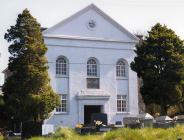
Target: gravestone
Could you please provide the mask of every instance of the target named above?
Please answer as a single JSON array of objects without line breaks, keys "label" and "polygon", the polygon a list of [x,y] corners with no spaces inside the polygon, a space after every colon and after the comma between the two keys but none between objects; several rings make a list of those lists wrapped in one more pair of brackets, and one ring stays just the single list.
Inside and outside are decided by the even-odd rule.
[{"label": "gravestone", "polygon": [[174,127],[174,123],[172,119],[168,116],[162,116],[155,118],[155,120],[156,121],[153,125],[155,126],[153,127],[160,128],[167,128]]},{"label": "gravestone", "polygon": [[139,114],[138,117],[141,124],[142,122],[142,126],[145,127],[152,127],[153,125],[153,123],[154,117],[152,116],[148,113],[142,113],[144,114]]},{"label": "gravestone", "polygon": [[103,113],[94,113],[93,115],[92,113],[91,120],[91,124],[94,125],[95,125],[95,121],[101,121],[103,125],[107,125],[107,114]]},{"label": "gravestone", "polygon": [[179,125],[183,125],[184,123],[184,115],[177,115],[179,116],[175,116],[174,119],[176,125],[179,124]]},{"label": "gravestone", "polygon": [[125,127],[134,128],[141,128],[141,124],[138,117],[124,117],[123,119],[123,123]]}]

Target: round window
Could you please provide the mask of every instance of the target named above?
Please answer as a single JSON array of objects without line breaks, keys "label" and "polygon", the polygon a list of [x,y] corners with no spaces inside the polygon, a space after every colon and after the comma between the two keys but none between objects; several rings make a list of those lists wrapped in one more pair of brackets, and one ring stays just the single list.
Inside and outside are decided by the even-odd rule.
[{"label": "round window", "polygon": [[96,25],[96,22],[93,20],[89,20],[87,25],[89,29],[94,29]]},{"label": "round window", "polygon": [[89,23],[88,23],[90,28],[94,28],[95,26],[95,21],[94,20],[90,20]]}]

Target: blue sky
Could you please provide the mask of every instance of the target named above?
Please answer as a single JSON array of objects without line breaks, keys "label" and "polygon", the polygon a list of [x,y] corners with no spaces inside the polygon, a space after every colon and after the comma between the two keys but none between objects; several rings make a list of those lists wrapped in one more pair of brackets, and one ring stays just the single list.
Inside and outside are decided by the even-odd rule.
[{"label": "blue sky", "polygon": [[184,0],[0,0],[0,51],[1,55],[0,60],[0,85],[2,85],[4,81],[4,77],[1,73],[7,66],[9,54],[8,53],[8,43],[4,39],[4,35],[6,31],[10,26],[15,24],[18,13],[21,13],[23,9],[28,8],[33,16],[34,16],[43,27],[49,27],[68,17],[76,12],[81,9],[92,3],[96,5],[102,10],[122,25],[132,33],[137,33],[137,32],[145,34],[155,23],[160,22],[161,24],[165,24],[170,28],[171,28],[184,40]]}]

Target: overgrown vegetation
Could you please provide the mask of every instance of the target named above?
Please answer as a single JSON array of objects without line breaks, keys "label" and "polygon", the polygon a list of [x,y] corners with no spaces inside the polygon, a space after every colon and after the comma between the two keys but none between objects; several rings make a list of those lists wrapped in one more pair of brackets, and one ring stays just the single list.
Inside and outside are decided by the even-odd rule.
[{"label": "overgrown vegetation", "polygon": [[174,128],[165,129],[157,128],[159,129],[153,128],[134,129],[125,128],[119,129],[110,132],[98,134],[89,135],[91,134],[85,135],[81,135],[76,133],[73,129],[65,128],[60,129],[56,131],[56,132],[53,136],[49,137],[34,137],[29,140],[51,140],[55,139],[62,140],[176,140],[179,138],[184,138],[184,126],[178,126]]}]

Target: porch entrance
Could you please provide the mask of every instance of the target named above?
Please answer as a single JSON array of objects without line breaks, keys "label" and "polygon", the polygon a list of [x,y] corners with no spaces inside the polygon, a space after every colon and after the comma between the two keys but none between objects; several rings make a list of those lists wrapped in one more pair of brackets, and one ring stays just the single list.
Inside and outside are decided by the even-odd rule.
[{"label": "porch entrance", "polygon": [[85,105],[84,108],[84,124],[87,125],[91,124],[91,118],[92,114],[97,113],[102,113],[102,106],[100,105]]}]

